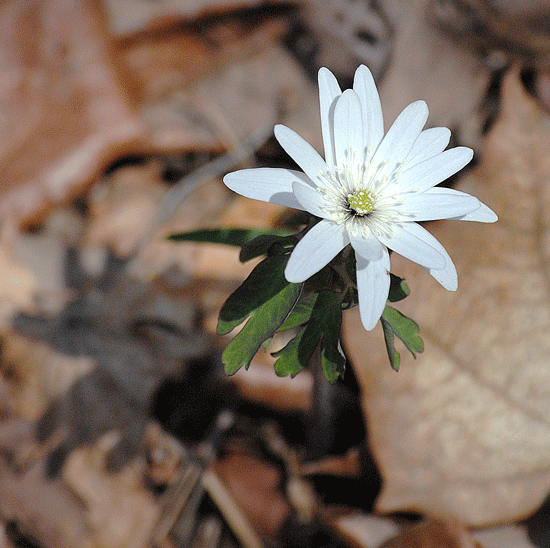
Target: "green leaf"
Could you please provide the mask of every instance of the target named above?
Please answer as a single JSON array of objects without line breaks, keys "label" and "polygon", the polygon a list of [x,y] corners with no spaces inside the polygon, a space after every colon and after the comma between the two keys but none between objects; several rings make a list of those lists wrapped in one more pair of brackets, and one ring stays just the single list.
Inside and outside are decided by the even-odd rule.
[{"label": "green leaf", "polygon": [[278,358],[274,366],[275,371],[278,376],[285,376],[289,375],[292,377],[296,376],[299,372],[307,366],[315,349],[319,343],[321,335],[317,330],[312,329],[307,324],[299,332],[284,348],[272,354],[273,356]]},{"label": "green leaf", "polygon": [[287,236],[292,233],[284,229],[201,229],[201,230],[172,234],[167,237],[168,241],[181,242],[191,242],[214,243],[240,247],[244,246],[259,236],[267,235],[282,236]]},{"label": "green leaf", "polygon": [[385,342],[390,364],[393,370],[398,371],[400,364],[400,354],[395,350],[395,346],[394,333],[389,322],[382,317],[381,320]]},{"label": "green leaf", "polygon": [[238,259],[243,263],[256,257],[269,253],[276,246],[280,248],[279,253],[271,253],[274,254],[281,254],[285,251],[294,247],[298,241],[297,237],[293,235],[284,236],[272,234],[261,234],[249,242],[243,245]]},{"label": "green leaf", "polygon": [[266,259],[257,265],[241,285],[231,294],[222,307],[219,316],[217,330],[218,334],[223,335],[231,331],[261,306],[276,296],[290,284],[284,277],[284,268],[288,258],[280,256],[274,256]]},{"label": "green leaf", "polygon": [[301,284],[288,283],[284,277],[284,267],[286,263],[286,257],[269,257],[257,266],[247,279],[228,299],[222,308],[218,325],[218,333],[226,333],[250,316],[245,325],[226,348],[222,356],[222,360],[227,374],[234,374],[242,367],[248,368],[252,359],[264,342],[271,338],[284,321],[295,304],[301,291]]},{"label": "green leaf", "polygon": [[311,317],[318,295],[317,293],[306,295],[301,297],[294,307],[285,321],[278,330],[280,332],[302,325],[308,322]]},{"label": "green leaf", "polygon": [[388,301],[393,302],[397,302],[407,297],[410,293],[410,289],[406,283],[405,280],[395,275],[390,273],[391,282],[390,283],[390,288],[389,292]]},{"label": "green leaf", "polygon": [[324,374],[327,379],[330,383],[335,383],[339,376],[343,378],[345,367],[346,359],[340,344],[340,334],[342,319],[342,308],[337,294],[327,297],[324,313],[321,313],[320,318],[322,325],[323,337],[321,343],[321,362]]},{"label": "green leaf", "polygon": [[[345,365],[345,357],[340,344],[340,332],[342,317],[342,310],[339,293],[328,290],[324,290],[317,294],[309,295],[301,299],[296,306],[300,310],[294,309],[283,326],[294,327],[297,321],[307,321],[302,329],[284,348],[272,354],[278,358],[275,364],[275,370],[279,376],[289,375],[294,376],[300,371],[307,366],[316,348],[320,344],[321,361],[324,374],[329,382],[334,383],[339,376],[343,376]],[[291,316],[296,310],[295,317]]]},{"label": "green leaf", "polygon": [[389,306],[386,306],[383,313],[382,318],[389,323],[394,334],[404,343],[406,347],[415,358],[417,352],[420,353],[424,350],[423,342],[419,335],[419,327],[413,320],[407,317],[397,310]]}]

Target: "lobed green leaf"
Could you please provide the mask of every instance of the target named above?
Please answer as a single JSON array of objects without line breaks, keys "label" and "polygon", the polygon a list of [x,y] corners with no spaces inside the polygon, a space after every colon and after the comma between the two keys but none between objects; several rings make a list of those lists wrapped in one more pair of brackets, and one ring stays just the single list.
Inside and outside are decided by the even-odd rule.
[{"label": "lobed green leaf", "polygon": [[416,353],[421,353],[424,349],[423,341],[419,335],[419,327],[413,320],[407,317],[397,310],[389,306],[386,306],[383,313],[382,318],[384,320],[390,325],[393,332],[404,344],[414,357],[416,357]]},{"label": "lobed green leaf", "polygon": [[227,347],[221,357],[227,374],[234,374],[242,367],[248,368],[252,359],[261,347],[262,343],[271,337],[284,320],[297,300],[301,288],[299,284],[293,284],[289,283],[282,291],[267,301],[252,314],[244,326]]},{"label": "lobed green leaf", "polygon": [[285,376],[289,375],[292,377],[296,376],[299,372],[307,366],[319,342],[321,335],[317,330],[311,329],[311,325],[305,325],[293,339],[282,349],[272,354],[273,356],[278,358],[274,366],[277,376]]},{"label": "lobed green leaf", "polygon": [[287,281],[284,277],[284,268],[286,264],[286,257],[280,256],[273,256],[266,259],[255,268],[243,283],[227,300],[221,309],[218,324],[218,333],[225,334],[248,318],[248,321],[227,347],[221,357],[227,374],[233,374],[243,367],[248,368],[252,359],[264,342],[269,340],[285,320],[298,300],[301,290],[301,284],[294,284]]},{"label": "lobed green leaf", "polygon": [[273,354],[278,358],[275,364],[275,369],[278,375],[289,375],[294,376],[301,370],[307,366],[316,348],[320,345],[321,362],[324,374],[329,382],[334,383],[339,376],[343,376],[345,365],[345,357],[340,344],[340,333],[342,318],[342,308],[340,300],[341,295],[333,291],[324,290],[319,293],[307,296],[301,299],[296,306],[297,310],[293,319],[294,309],[283,326],[296,327],[298,321],[306,321],[305,325],[299,332],[284,348]]},{"label": "lobed green leaf", "polygon": [[280,332],[297,327],[306,323],[310,320],[318,296],[317,292],[312,294],[303,295],[298,301],[283,324],[282,324],[278,330]]},{"label": "lobed green leaf", "polygon": [[282,292],[289,284],[284,275],[284,268],[286,264],[287,258],[282,256],[275,256],[267,258],[256,266],[250,274],[244,281],[229,297],[221,308],[218,321],[217,332],[221,335],[227,334],[240,324],[255,311],[264,304]]}]

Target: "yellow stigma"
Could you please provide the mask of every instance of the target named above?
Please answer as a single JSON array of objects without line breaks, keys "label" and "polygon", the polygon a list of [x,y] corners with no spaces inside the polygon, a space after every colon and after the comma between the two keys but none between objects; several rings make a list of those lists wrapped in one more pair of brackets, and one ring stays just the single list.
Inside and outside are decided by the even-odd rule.
[{"label": "yellow stigma", "polygon": [[358,215],[361,216],[367,215],[373,211],[375,204],[374,196],[370,191],[366,190],[358,190],[353,193],[349,195],[348,198],[349,208]]}]

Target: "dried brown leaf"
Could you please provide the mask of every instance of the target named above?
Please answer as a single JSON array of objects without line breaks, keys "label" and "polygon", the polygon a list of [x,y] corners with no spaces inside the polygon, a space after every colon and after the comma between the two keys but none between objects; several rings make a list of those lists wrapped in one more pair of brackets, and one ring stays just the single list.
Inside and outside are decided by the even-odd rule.
[{"label": "dried brown leaf", "polygon": [[43,211],[50,204],[74,196],[118,156],[143,146],[146,133],[144,126],[134,113],[120,81],[102,23],[103,17],[98,5],[91,2],[52,0],[48,2],[16,1],[4,2],[0,10],[0,85],[3,90],[0,103],[3,143],[0,149],[0,163],[3,179],[0,216],[27,220]]},{"label": "dried brown leaf", "polygon": [[438,515],[450,515],[467,524],[481,525],[517,519],[534,511],[550,490],[549,440],[550,376],[548,361],[550,350],[550,304],[548,282],[550,187],[550,123],[534,102],[524,92],[516,70],[505,80],[502,117],[488,138],[484,160],[477,171],[459,186],[473,193],[496,210],[501,219],[493,226],[447,221],[430,225],[430,230],[444,244],[455,261],[459,275],[459,290],[455,293],[446,292],[421,269],[395,255],[391,270],[406,278],[413,291],[401,308],[419,322],[427,351],[414,362],[405,356],[398,375],[389,369],[379,341],[381,332],[371,338],[361,331],[358,313],[345,317],[345,338],[352,362],[363,389],[363,404],[368,417],[372,448],[385,480],[378,506],[379,510],[414,509]]},{"label": "dried brown leaf", "polygon": [[[191,1],[179,0],[157,0],[153,3],[147,0],[106,0],[105,2],[109,17],[110,26],[114,33],[122,36],[154,29],[171,24],[176,24],[206,16],[222,16],[240,9],[251,9],[265,3],[258,0],[195,0]],[[272,0],[271,4],[280,3]]]},{"label": "dried brown leaf", "polygon": [[216,461],[214,467],[215,471],[231,493],[239,506],[261,536],[274,540],[285,519],[289,516],[290,508],[284,497],[281,489],[282,475],[280,470],[271,463],[241,453],[233,452]]},{"label": "dried brown leaf", "polygon": [[413,526],[407,527],[398,535],[383,543],[380,548],[481,548],[464,526],[455,521],[448,521],[429,519]]},{"label": "dried brown leaf", "polygon": [[[174,152],[204,150],[217,153],[233,143],[224,130],[229,121],[223,119],[235,112],[234,120],[240,122],[231,130],[242,137],[250,133],[271,131],[272,121],[269,117],[275,104],[267,94],[274,95],[279,94],[277,68],[273,66],[272,89],[262,85],[262,80],[254,81],[249,89],[253,114],[261,115],[246,122],[249,112],[240,96],[238,85],[249,79],[246,68],[254,57],[272,49],[274,44],[288,27],[282,18],[259,20],[253,25],[244,18],[220,18],[199,26],[201,30],[187,26],[169,26],[157,32],[145,33],[117,43],[119,59],[128,70],[128,76],[139,102],[140,113],[151,131],[151,147],[162,152]],[[239,75],[238,81],[228,82],[227,76],[235,72]],[[232,110],[226,110],[224,103],[230,98],[234,102]],[[270,121],[265,127],[264,118]],[[282,69],[288,62],[282,64]]]}]

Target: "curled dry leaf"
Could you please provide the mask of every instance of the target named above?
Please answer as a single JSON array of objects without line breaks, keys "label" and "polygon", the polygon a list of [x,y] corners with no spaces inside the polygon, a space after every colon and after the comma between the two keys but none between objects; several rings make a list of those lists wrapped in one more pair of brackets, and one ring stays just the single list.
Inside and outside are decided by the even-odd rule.
[{"label": "curled dry leaf", "polygon": [[473,193],[499,213],[500,221],[492,226],[454,225],[452,220],[430,225],[430,230],[443,243],[455,261],[459,275],[459,287],[456,293],[443,292],[423,270],[396,256],[392,270],[407,279],[412,292],[401,308],[419,323],[427,351],[415,361],[405,358],[397,375],[389,369],[379,341],[380,332],[370,339],[360,328],[359,315],[353,312],[345,318],[344,336],[349,354],[363,391],[363,404],[368,418],[371,445],[385,481],[377,508],[382,511],[413,509],[437,515],[450,515],[467,524],[480,525],[522,518],[537,509],[550,489],[550,337],[549,248],[550,206],[550,121],[523,89],[516,70],[504,80],[502,117],[488,137],[483,164],[458,187]]}]

